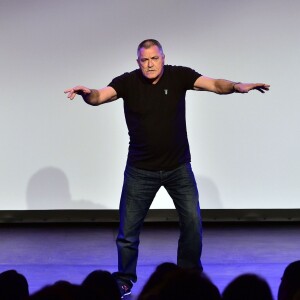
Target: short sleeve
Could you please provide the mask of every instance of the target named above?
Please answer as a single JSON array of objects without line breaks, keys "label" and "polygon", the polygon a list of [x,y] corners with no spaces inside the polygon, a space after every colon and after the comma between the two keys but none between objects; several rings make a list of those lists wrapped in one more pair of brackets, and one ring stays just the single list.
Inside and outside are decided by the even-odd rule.
[{"label": "short sleeve", "polygon": [[178,76],[180,77],[180,80],[183,84],[185,89],[187,90],[191,90],[194,88],[194,84],[197,79],[202,76],[200,73],[191,68],[187,67],[180,66],[176,66],[176,72],[178,72]]},{"label": "short sleeve", "polygon": [[124,74],[114,78],[108,85],[109,86],[113,88],[117,93],[117,97],[120,98],[124,98],[125,94],[126,95],[129,79],[130,73],[124,73]]}]

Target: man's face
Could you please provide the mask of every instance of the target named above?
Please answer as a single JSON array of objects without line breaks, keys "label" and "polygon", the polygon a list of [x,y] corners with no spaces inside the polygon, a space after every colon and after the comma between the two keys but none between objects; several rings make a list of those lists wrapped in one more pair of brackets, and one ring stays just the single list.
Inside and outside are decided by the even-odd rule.
[{"label": "man's face", "polygon": [[142,48],[139,50],[137,62],[143,74],[147,79],[151,80],[153,84],[157,83],[161,77],[163,73],[164,65],[164,60],[165,56],[164,55],[159,48],[155,45],[154,45],[149,48]]}]

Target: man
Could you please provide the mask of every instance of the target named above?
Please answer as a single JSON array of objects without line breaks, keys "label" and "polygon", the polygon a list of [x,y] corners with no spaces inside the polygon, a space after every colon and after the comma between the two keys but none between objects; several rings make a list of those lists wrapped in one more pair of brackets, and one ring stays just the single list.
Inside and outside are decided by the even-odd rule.
[{"label": "man", "polygon": [[81,95],[86,103],[93,105],[100,105],[120,98],[124,99],[124,111],[130,139],[128,155],[120,204],[120,227],[117,239],[118,257],[118,271],[114,274],[119,284],[122,296],[130,294],[133,283],[137,280],[136,270],[140,229],[151,204],[159,188],[163,186],[172,198],[179,216],[180,230],[180,236],[178,244],[177,264],[184,268],[195,268],[202,270],[201,260],[202,242],[202,229],[197,187],[190,163],[191,159],[186,129],[185,110],[185,95],[187,90],[210,91],[218,94],[247,93],[251,90],[258,90],[263,93],[269,89],[269,85],[261,83],[243,83],[206,77],[189,68],[165,65],[165,57],[161,44],[152,38],[139,43],[137,54],[138,69],[115,78],[107,87],[97,90],[79,86],[66,90],[69,99],[73,100],[77,94]]}]

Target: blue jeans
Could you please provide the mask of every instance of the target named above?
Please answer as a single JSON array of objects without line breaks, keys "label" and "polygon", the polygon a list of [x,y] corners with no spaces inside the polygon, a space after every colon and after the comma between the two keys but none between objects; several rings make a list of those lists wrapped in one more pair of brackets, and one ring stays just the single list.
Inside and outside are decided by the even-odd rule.
[{"label": "blue jeans", "polygon": [[202,228],[198,192],[196,182],[191,167],[190,163],[186,163],[175,169],[170,171],[150,171],[138,169],[127,165],[124,174],[124,180],[120,204],[120,227],[116,242],[118,251],[118,272],[114,273],[115,277],[119,280],[130,285],[137,280],[136,270],[138,255],[139,238],[141,227],[152,202],[160,187],[163,186],[171,197],[178,213],[180,228],[180,237],[178,242],[177,259],[177,264],[181,267],[202,269],[201,260],[200,260],[202,249]]}]

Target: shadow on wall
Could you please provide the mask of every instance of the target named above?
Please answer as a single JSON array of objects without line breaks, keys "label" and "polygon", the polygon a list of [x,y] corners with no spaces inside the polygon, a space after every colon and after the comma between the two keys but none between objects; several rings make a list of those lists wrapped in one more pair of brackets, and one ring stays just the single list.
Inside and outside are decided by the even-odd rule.
[{"label": "shadow on wall", "polygon": [[57,168],[52,167],[48,167],[42,169],[37,172],[30,178],[27,189],[26,196],[27,203],[30,210],[65,209],[103,209],[103,206],[94,203],[90,201],[84,200],[72,200],[70,192],[69,182],[64,172]]},{"label": "shadow on wall", "polygon": [[198,188],[199,192],[200,207],[206,209],[219,209],[223,208],[223,206],[220,197],[219,191],[217,187],[214,182],[210,179],[206,177],[195,175]]}]

